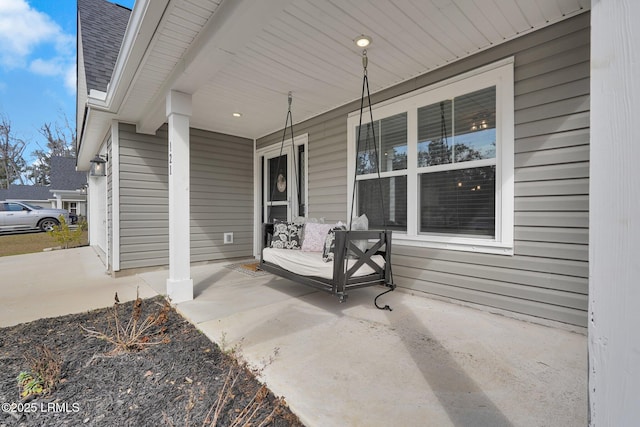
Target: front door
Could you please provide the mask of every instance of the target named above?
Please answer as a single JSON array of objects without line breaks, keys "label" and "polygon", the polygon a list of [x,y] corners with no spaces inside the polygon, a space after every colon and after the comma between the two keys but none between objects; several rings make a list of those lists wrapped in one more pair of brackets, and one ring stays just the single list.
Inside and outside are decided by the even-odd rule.
[{"label": "front door", "polygon": [[290,164],[291,156],[290,150],[282,150],[282,156],[279,152],[269,155],[265,155],[263,159],[263,214],[264,222],[272,223],[276,220],[286,221],[290,221],[293,215],[291,206],[292,190],[292,185],[296,185],[290,178],[290,172],[291,168]]},{"label": "front door", "polygon": [[307,216],[308,160],[308,135],[304,134],[295,138],[292,144],[291,140],[285,141],[283,148],[279,145],[270,149],[260,150],[257,154],[254,171],[256,179],[256,215],[254,249],[254,254],[259,254],[262,247],[262,228],[262,223],[273,223],[275,219],[283,221],[291,221],[298,217]]}]

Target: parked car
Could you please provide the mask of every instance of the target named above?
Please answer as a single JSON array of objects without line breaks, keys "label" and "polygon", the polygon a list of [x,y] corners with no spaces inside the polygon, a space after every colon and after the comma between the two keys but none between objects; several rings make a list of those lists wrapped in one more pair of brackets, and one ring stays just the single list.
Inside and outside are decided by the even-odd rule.
[{"label": "parked car", "polygon": [[[79,219],[78,215],[74,213],[70,212],[68,212],[68,220],[66,220],[67,224],[74,225],[78,223]],[[37,209],[44,209],[44,208],[38,205],[35,205],[27,204]]]},{"label": "parked car", "polygon": [[67,223],[70,223],[70,219],[69,212],[63,209],[44,208],[39,206],[35,206],[24,202],[0,202],[0,231],[39,229],[43,231],[50,231],[55,226],[60,224],[58,218],[62,215]]}]

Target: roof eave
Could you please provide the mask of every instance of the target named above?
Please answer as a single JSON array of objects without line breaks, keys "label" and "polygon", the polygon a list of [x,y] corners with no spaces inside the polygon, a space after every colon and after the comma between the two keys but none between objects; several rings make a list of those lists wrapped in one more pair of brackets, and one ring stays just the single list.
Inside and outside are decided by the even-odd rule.
[{"label": "roof eave", "polygon": [[[106,133],[110,119],[116,118],[137,71],[138,65],[142,60],[153,37],[157,26],[161,19],[170,0],[137,0],[132,11],[113,72],[112,77],[106,92],[91,90],[86,102],[87,111],[84,124],[79,135],[79,145],[77,166],[79,170],[88,170],[91,160],[100,148],[103,137]],[[101,128],[96,131],[86,132],[90,127],[98,124]],[[109,117],[108,121],[103,120],[105,112]],[[99,123],[95,123],[97,118]]]}]

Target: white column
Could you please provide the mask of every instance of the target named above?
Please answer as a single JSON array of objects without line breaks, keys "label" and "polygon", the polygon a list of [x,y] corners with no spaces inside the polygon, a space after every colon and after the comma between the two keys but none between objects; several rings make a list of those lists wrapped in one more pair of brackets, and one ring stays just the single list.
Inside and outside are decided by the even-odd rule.
[{"label": "white column", "polygon": [[184,302],[193,299],[193,281],[190,276],[190,154],[189,125],[192,108],[192,102],[191,95],[171,90],[166,99],[166,112],[169,126],[168,137],[169,211],[169,277],[167,281],[167,294],[174,303]]},{"label": "white column", "polygon": [[591,138],[590,143],[589,314],[588,325],[590,426],[627,426],[638,425],[640,418],[638,399],[640,395],[640,283],[640,200],[638,188],[640,181],[640,128],[637,121],[640,116],[640,34],[640,3],[636,0],[592,1],[591,24],[591,97],[590,104]]},{"label": "white column", "polygon": [[57,209],[61,209],[63,208],[62,197],[61,195],[57,194],[55,194],[56,200],[56,207]]}]

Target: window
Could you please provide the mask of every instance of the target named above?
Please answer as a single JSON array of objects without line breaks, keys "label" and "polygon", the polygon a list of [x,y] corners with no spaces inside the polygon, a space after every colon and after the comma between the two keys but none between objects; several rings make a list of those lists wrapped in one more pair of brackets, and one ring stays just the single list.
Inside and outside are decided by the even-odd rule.
[{"label": "window", "polygon": [[[418,150],[417,159],[419,187],[419,233],[437,233],[462,236],[469,235],[493,238],[495,234],[495,213],[496,103],[496,85],[418,108],[417,113],[418,138],[417,146]],[[482,160],[489,160],[492,164],[487,167],[487,162]]]},{"label": "window", "polygon": [[394,241],[400,244],[507,254],[513,254],[513,130],[514,126],[513,75],[513,59],[508,59],[373,106],[373,124],[364,115],[361,127],[359,112],[351,113],[348,118],[349,158],[350,176],[356,175],[355,187],[349,186],[349,201],[355,192],[355,214],[367,214],[371,227],[386,227],[394,230]]},{"label": "window", "polygon": [[[402,113],[364,125],[362,129],[356,128],[359,135],[358,143],[357,174],[358,212],[367,214],[370,228],[379,228],[386,227],[390,229],[406,231],[407,223],[407,193],[406,189],[407,149],[407,113]],[[378,158],[380,158],[380,181],[378,177]]]},{"label": "window", "polygon": [[5,210],[8,211],[12,211],[16,212],[26,210],[28,209],[24,206],[16,203],[6,203],[5,206]]}]

